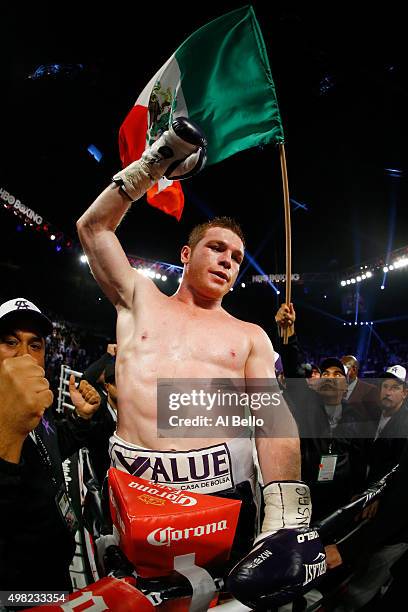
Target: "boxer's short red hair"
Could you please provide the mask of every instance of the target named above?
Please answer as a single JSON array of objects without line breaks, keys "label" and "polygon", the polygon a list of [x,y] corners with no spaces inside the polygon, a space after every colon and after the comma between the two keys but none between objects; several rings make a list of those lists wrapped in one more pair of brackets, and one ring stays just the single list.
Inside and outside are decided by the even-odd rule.
[{"label": "boxer's short red hair", "polygon": [[217,217],[204,223],[195,226],[189,234],[188,242],[188,246],[193,250],[198,243],[204,236],[209,229],[215,227],[219,227],[231,230],[234,233],[240,238],[245,249],[245,238],[241,227],[238,222],[229,217],[223,216],[221,217]]}]

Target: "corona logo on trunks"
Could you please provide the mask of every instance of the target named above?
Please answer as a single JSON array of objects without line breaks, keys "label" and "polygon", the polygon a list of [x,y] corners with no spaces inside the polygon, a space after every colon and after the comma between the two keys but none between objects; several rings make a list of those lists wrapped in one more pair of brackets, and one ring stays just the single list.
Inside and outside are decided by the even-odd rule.
[{"label": "corona logo on trunks", "polygon": [[174,570],[174,557],[186,555],[194,555],[196,565],[202,567],[227,561],[233,543],[241,505],[240,501],[212,495],[206,495],[183,491],[179,489],[135,477],[111,467],[108,474],[110,494],[110,508],[113,523],[119,534],[121,549],[132,564],[140,577],[147,578],[170,575]]},{"label": "corona logo on trunks", "polygon": [[212,523],[184,529],[176,529],[170,526],[153,530],[147,537],[149,544],[156,546],[170,546],[171,541],[179,541],[179,540],[199,537],[227,529],[227,520],[223,520],[216,523]]}]

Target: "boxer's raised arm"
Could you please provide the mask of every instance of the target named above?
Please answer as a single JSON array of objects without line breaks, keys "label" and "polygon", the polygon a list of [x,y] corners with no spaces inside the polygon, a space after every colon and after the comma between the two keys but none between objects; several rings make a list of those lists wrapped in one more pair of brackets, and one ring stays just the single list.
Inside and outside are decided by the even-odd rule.
[{"label": "boxer's raised arm", "polygon": [[132,268],[122,247],[115,233],[117,227],[130,206],[130,200],[121,192],[116,184],[113,184],[102,192],[77,222],[77,228],[79,237],[93,274],[98,283],[110,301],[116,306],[130,307],[136,280],[145,280],[141,275],[137,275]]},{"label": "boxer's raised arm", "polygon": [[161,177],[165,176],[170,179],[185,179],[196,173],[204,166],[206,157],[206,140],[200,129],[190,120],[180,117],[174,120],[169,130],[164,132],[152,146],[144,151],[140,160],[134,162],[113,177],[113,184],[104,191],[77,222],[78,233],[93,274],[106,295],[115,306],[129,308],[133,301],[135,289],[151,286],[151,282],[133,270],[115,234],[116,229],[129,207],[131,202],[140,199]]}]

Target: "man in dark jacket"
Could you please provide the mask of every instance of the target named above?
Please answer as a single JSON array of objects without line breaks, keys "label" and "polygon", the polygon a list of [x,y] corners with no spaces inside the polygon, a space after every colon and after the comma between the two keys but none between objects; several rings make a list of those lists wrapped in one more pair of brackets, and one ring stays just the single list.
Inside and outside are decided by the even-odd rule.
[{"label": "man in dark jacket", "polygon": [[[99,395],[85,380],[77,390],[72,379],[70,383],[70,396],[76,412],[62,419],[54,419],[51,407],[53,395],[44,376],[45,338],[52,329],[52,324],[34,304],[23,298],[17,298],[0,305],[0,544],[0,591],[71,591],[69,567],[74,552],[77,521],[66,493],[61,461],[84,445],[90,426],[90,419],[99,406]],[[7,602],[2,602],[7,609]]]},{"label": "man in dark jacket", "polygon": [[406,376],[406,369],[400,365],[395,365],[387,368],[384,374],[380,389],[380,402],[382,410],[375,437],[370,449],[368,479],[369,483],[377,481],[387,473],[398,463],[408,437],[408,412]]},{"label": "man in dark jacket", "polygon": [[336,612],[357,610],[371,600],[379,590],[391,577],[391,568],[408,550],[408,530],[406,526],[405,505],[404,501],[406,485],[401,475],[406,475],[407,459],[408,419],[406,371],[402,365],[387,367],[380,389],[380,399],[382,411],[376,434],[369,453],[368,484],[374,483],[390,471],[394,466],[402,461],[402,465],[393,478],[384,497],[367,508],[364,515],[374,520],[362,529],[358,535],[341,545],[330,547],[328,559],[328,568],[335,568],[344,561],[356,564],[357,569],[346,590],[339,599]]},{"label": "man in dark jacket", "polygon": [[347,389],[347,373],[341,361],[334,357],[323,360],[320,365],[321,377],[313,380],[314,384],[309,386],[304,377],[304,356],[295,332],[294,320],[296,315],[292,304],[282,304],[275,318],[280,328],[288,327],[288,344],[281,344],[280,351],[286,382],[286,398],[298,425],[301,442],[302,464],[302,477],[310,488],[313,501],[312,520],[319,520],[350,501],[352,496],[363,489],[367,465],[366,452],[366,433],[363,422],[359,421],[354,411],[349,410],[343,399]]},{"label": "man in dark jacket", "polygon": [[371,422],[374,430],[378,422],[380,416],[379,393],[377,386],[359,378],[358,375],[360,366],[358,360],[353,355],[347,355],[340,358],[347,370],[348,380],[348,388],[344,399],[350,409],[355,410],[359,416],[363,421]]}]

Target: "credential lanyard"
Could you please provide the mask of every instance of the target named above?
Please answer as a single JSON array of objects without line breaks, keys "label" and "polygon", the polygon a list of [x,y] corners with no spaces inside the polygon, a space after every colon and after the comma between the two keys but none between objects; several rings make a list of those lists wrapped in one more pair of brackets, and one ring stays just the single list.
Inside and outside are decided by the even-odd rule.
[{"label": "credential lanyard", "polygon": [[49,453],[42,440],[38,433],[34,430],[33,432],[34,436],[34,441],[36,445],[41,461],[50,475],[53,486],[57,489],[58,487],[57,481],[55,475],[52,463]]}]

